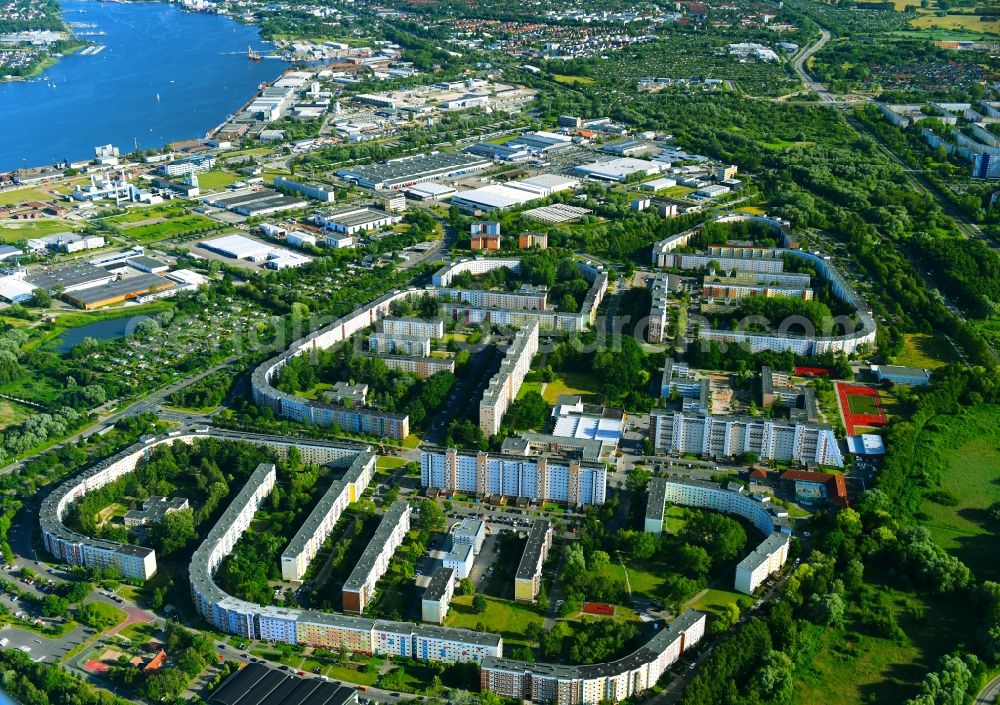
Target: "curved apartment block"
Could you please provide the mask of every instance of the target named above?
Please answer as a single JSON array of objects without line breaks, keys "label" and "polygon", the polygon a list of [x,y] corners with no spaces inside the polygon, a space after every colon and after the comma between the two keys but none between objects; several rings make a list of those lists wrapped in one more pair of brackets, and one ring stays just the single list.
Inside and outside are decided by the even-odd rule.
[{"label": "curved apartment block", "polygon": [[791,529],[786,512],[768,503],[762,498],[723,488],[717,484],[695,480],[652,478],[648,486],[648,496],[644,528],[646,532],[661,533],[667,503],[712,510],[739,515],[752,523],[766,537],[736,568],[735,589],[750,595],[767,577],[781,568],[787,560]]},{"label": "curved apartment block", "polygon": [[[301,398],[278,390],[272,383],[286,363],[296,355],[309,354],[339,344],[390,315],[389,309],[392,302],[411,296],[427,294],[441,298],[452,298],[456,291],[447,289],[455,275],[465,272],[481,274],[503,267],[520,270],[520,260],[515,258],[478,258],[463,260],[446,266],[433,275],[433,287],[392,291],[377,298],[347,315],[293,343],[287,350],[259,365],[252,374],[251,385],[255,403],[270,409],[278,416],[302,422],[325,426],[335,423],[348,432],[402,440],[409,434],[409,416],[360,407],[349,407]],[[543,308],[496,308],[489,304],[519,305],[520,295],[499,300],[478,301],[481,305],[459,301],[444,304],[444,313],[472,325],[488,319],[498,325],[512,325],[525,328],[536,322],[541,330],[579,332],[592,325],[608,285],[608,276],[601,266],[579,261],[578,266],[591,283],[579,312],[550,311]],[[392,363],[398,367],[412,368],[419,374],[424,370],[417,369],[417,361],[425,358],[415,358],[413,363]]]},{"label": "curved apartment block", "polygon": [[767,351],[782,352],[787,350],[799,355],[817,355],[832,352],[855,353],[864,346],[874,346],[876,338],[876,324],[867,306],[836,268],[828,257],[794,248],[792,232],[787,221],[772,217],[734,214],[717,217],[714,222],[732,222],[743,221],[761,223],[771,228],[784,244],[784,248],[763,248],[726,246],[709,248],[709,253],[693,254],[673,252],[687,247],[691,239],[704,226],[699,226],[656,243],[652,250],[652,264],[658,267],[670,267],[684,269],[697,269],[705,267],[711,262],[717,262],[723,270],[778,274],[784,272],[784,258],[788,256],[803,259],[816,268],[817,273],[828,282],[834,295],[854,308],[858,319],[855,329],[836,336],[833,330],[816,332],[810,335],[801,335],[785,332],[764,332],[712,329],[702,325],[697,336],[702,340],[742,345],[752,353]]},{"label": "curved apartment block", "polygon": [[291,446],[298,448],[304,461],[318,464],[344,462],[358,455],[365,447],[264,435],[230,432],[219,430],[198,429],[172,432],[165,435],[149,437],[89,468],[56,488],[43,501],[38,515],[44,547],[54,556],[67,564],[94,567],[117,566],[125,577],[146,580],[153,576],[157,569],[155,551],[146,547],[124,544],[87,537],[66,527],[63,521],[72,503],[87,493],[104,486],[133,471],[158,446],[178,442],[191,443],[200,438],[210,438],[249,442],[275,449],[280,457],[286,457]]},{"label": "curved apartment block", "polygon": [[685,650],[697,643],[704,635],[706,618],[704,614],[688,609],[673,622],[636,651],[613,662],[574,666],[528,662],[492,657],[483,661],[481,668],[481,690],[488,690],[509,698],[527,701],[560,705],[593,705],[608,701],[615,702],[637,695],[654,686],[667,669],[678,660]]},{"label": "curved apartment block", "polygon": [[[468,630],[384,620],[299,609],[264,606],[239,599],[224,592],[214,581],[214,573],[250,524],[257,509],[273,489],[275,477],[274,465],[260,465],[193,555],[190,564],[190,575],[192,598],[198,612],[216,629],[252,639],[389,656],[397,656],[445,662],[467,661],[480,662],[488,657],[502,655],[502,639],[499,635]],[[405,510],[398,515],[387,513],[386,517],[399,522],[403,515],[409,518],[409,507],[400,501]]]}]

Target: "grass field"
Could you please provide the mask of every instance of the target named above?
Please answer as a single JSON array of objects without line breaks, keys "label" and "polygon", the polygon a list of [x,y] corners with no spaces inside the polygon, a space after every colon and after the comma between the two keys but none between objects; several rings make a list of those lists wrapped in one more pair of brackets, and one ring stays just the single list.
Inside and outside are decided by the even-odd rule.
[{"label": "grass field", "polygon": [[147,623],[136,622],[123,628],[118,634],[134,642],[144,643],[155,637],[159,629],[152,624]]},{"label": "grass field", "polygon": [[53,196],[38,189],[29,187],[0,192],[0,206],[5,206],[17,204],[28,201],[40,201],[47,202],[53,200]]},{"label": "grass field", "polygon": [[118,625],[127,618],[126,612],[118,607],[103,602],[95,601],[91,605],[96,611],[102,624],[108,629]]},{"label": "grass field", "polygon": [[753,604],[753,598],[744,594],[728,590],[709,589],[687,603],[683,607],[718,615],[722,614],[722,609],[731,604],[737,604],[743,609]]},{"label": "grass field", "polygon": [[791,141],[780,139],[773,139],[775,140],[760,143],[763,148],[774,150],[782,150],[794,148],[802,148],[811,145],[813,142],[805,141]]},{"label": "grass field", "polygon": [[198,174],[198,182],[201,189],[208,190],[220,190],[239,180],[239,177],[231,173],[219,170],[214,170]]},{"label": "grass field", "polygon": [[967,15],[949,14],[942,17],[935,15],[923,15],[910,21],[910,25],[916,29],[945,30],[952,30],[995,35],[1000,34],[1000,30],[995,22],[990,22],[977,15]]},{"label": "grass field", "polygon": [[933,369],[944,365],[956,359],[952,345],[943,337],[927,334],[905,334],[904,339],[903,351],[894,359],[894,364],[924,369]]},{"label": "grass field", "polygon": [[534,381],[530,382],[525,381],[522,385],[518,392],[517,396],[518,400],[530,392],[536,392],[542,395],[543,383]]},{"label": "grass field", "polygon": [[858,395],[848,395],[847,400],[850,412],[853,414],[877,414],[878,410],[875,401],[875,397]]},{"label": "grass field", "polygon": [[208,228],[219,227],[218,223],[204,216],[196,214],[190,214],[172,218],[160,222],[128,228],[125,232],[128,236],[142,242],[152,242],[174,237],[182,236]]},{"label": "grass field", "polygon": [[943,468],[940,489],[958,501],[954,507],[928,500],[923,503],[924,523],[931,531],[937,543],[955,555],[972,568],[980,579],[1000,580],[1000,565],[995,556],[1000,541],[997,524],[990,519],[986,511],[991,505],[1000,501],[1000,405],[982,405],[974,408],[965,407],[956,417],[935,417],[932,429],[925,428],[918,441],[919,447],[926,449],[925,456],[939,452]]},{"label": "grass field", "polygon": [[376,466],[377,470],[390,471],[401,467],[407,464],[407,459],[405,458],[394,456],[387,456],[379,455],[376,462]]},{"label": "grass field", "polygon": [[159,218],[168,218],[185,214],[185,210],[183,206],[178,203],[172,202],[147,207],[129,209],[126,213],[108,217],[106,220],[111,223],[127,227],[131,223],[139,223]]},{"label": "grass field", "polygon": [[696,190],[687,186],[676,185],[658,192],[659,195],[671,198],[680,198],[694,192]]},{"label": "grass field", "polygon": [[525,631],[531,623],[542,627],[543,617],[532,609],[513,602],[486,595],[487,609],[483,614],[477,614],[472,607],[473,596],[456,595],[453,599],[445,624],[451,627],[475,629],[480,622],[487,632],[500,633],[506,644],[529,644],[524,637]]},{"label": "grass field", "polygon": [[[603,568],[604,575],[618,580],[627,585],[635,595],[645,596],[655,600],[663,600],[665,596],[663,586],[664,581],[663,577],[638,566],[633,563],[626,563],[625,569],[618,560],[616,556],[612,556],[612,562],[607,566]],[[626,569],[628,579],[626,583]]]},{"label": "grass field", "polygon": [[19,424],[35,413],[30,407],[15,403],[4,399],[0,399],[0,430]]},{"label": "grass field", "polygon": [[574,85],[588,85],[593,84],[596,82],[593,78],[582,76],[560,75],[557,74],[553,76],[556,81],[560,83]]},{"label": "grass field", "polygon": [[846,633],[817,625],[812,626],[803,641],[806,645],[794,675],[795,686],[793,704],[800,705],[831,702],[831,683],[837,684],[835,702],[839,705],[863,705],[867,703],[901,703],[917,694],[917,683],[934,668],[941,655],[953,651],[956,645],[971,637],[970,631],[978,624],[969,604],[952,599],[946,606],[941,603],[948,598],[922,598],[900,593],[890,588],[878,586],[892,597],[900,625],[908,637],[900,643],[889,639],[870,636],[848,629]]},{"label": "grass field", "polygon": [[42,220],[40,221],[18,222],[19,223],[8,222],[0,223],[0,241],[7,243],[15,243],[20,240],[46,236],[57,233],[78,230],[76,225],[67,221],[59,220]]},{"label": "grass field", "polygon": [[566,394],[583,396],[584,398],[596,396],[598,392],[594,378],[587,374],[565,371],[559,373],[554,381],[547,384],[543,397],[550,404],[554,404],[560,395]]}]

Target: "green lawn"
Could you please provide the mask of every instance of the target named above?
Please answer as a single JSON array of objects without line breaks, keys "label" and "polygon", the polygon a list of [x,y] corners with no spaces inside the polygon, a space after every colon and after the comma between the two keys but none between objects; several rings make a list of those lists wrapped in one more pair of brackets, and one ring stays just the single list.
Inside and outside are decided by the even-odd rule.
[{"label": "green lawn", "polygon": [[555,404],[559,396],[564,394],[581,395],[586,402],[588,397],[592,397],[598,395],[597,381],[592,375],[584,373],[564,371],[558,373],[557,379],[547,384],[543,398],[550,404]]},{"label": "green lawn", "polygon": [[663,577],[646,569],[630,562],[626,562],[627,574],[626,582],[626,570],[618,561],[617,556],[612,556],[612,562],[603,568],[603,574],[627,585],[635,595],[645,596],[655,600],[662,601],[666,599],[663,583]]},{"label": "green lawn", "polygon": [[52,195],[35,188],[27,187],[29,188],[21,188],[8,191],[0,192],[0,206],[4,206],[13,205],[28,201],[41,201],[46,202],[54,200]]},{"label": "green lawn", "polygon": [[529,382],[525,381],[518,392],[517,396],[518,400],[530,392],[536,392],[540,394],[542,393],[542,383],[538,382]]},{"label": "green lawn", "polygon": [[220,190],[241,179],[238,176],[221,170],[213,170],[207,172],[198,174],[198,181],[199,187],[203,190]]},{"label": "green lawn", "polygon": [[446,621],[446,625],[452,627],[475,629],[480,622],[486,631],[501,634],[506,644],[522,644],[534,646],[524,639],[525,631],[530,624],[536,624],[541,628],[543,616],[531,608],[514,602],[486,595],[487,609],[483,614],[477,614],[471,607],[473,596],[456,595],[453,600]]},{"label": "green lawn", "polygon": [[322,399],[322,393],[333,389],[333,384],[327,383],[317,383],[315,386],[307,390],[297,391],[293,395],[302,398],[314,400]]},{"label": "green lawn", "polygon": [[128,227],[129,224],[142,222],[159,218],[168,218],[185,214],[187,210],[180,204],[174,201],[147,207],[128,209],[126,213],[108,217],[106,220],[108,222]]},{"label": "green lawn", "polygon": [[102,602],[96,601],[91,604],[93,609],[97,612],[101,625],[105,629],[109,629],[123,622],[128,617],[125,611],[115,606]]},{"label": "green lawn", "polygon": [[119,633],[119,635],[137,643],[144,643],[155,637],[159,629],[150,623],[143,623],[137,622],[124,627]]},{"label": "green lawn", "polygon": [[203,232],[210,229],[222,227],[220,223],[198,214],[190,214],[170,218],[164,221],[131,227],[123,231],[128,236],[142,242],[153,242],[173,237],[178,237],[199,232]]},{"label": "green lawn", "polygon": [[955,417],[935,417],[932,428],[925,427],[918,440],[918,447],[925,449],[925,457],[933,457],[932,453],[940,453],[942,468],[940,489],[952,496],[958,503],[953,506],[925,499],[921,509],[926,517],[922,523],[930,529],[936,542],[951,552],[972,568],[980,579],[1000,580],[1000,564],[997,560],[997,547],[1000,543],[997,524],[988,517],[987,508],[1000,501],[1000,405],[982,405],[977,407],[966,407]]},{"label": "green lawn", "polygon": [[0,241],[7,243],[15,243],[20,240],[46,236],[62,232],[75,231],[79,226],[67,221],[59,220],[42,220],[14,223],[0,223]]},{"label": "green lawn", "polygon": [[377,459],[376,466],[377,470],[390,471],[401,467],[407,464],[407,460],[408,459],[396,456],[386,456],[380,455]]},{"label": "green lawn", "polygon": [[0,430],[19,424],[37,412],[30,407],[15,403],[4,399],[0,399]]},{"label": "green lawn", "polygon": [[708,589],[701,595],[685,604],[685,607],[713,614],[721,614],[723,608],[731,604],[738,604],[741,608],[746,608],[753,604],[753,598],[744,594],[729,590],[715,589]]},{"label": "green lawn", "polygon": [[865,395],[852,395],[847,395],[847,400],[850,413],[857,414],[873,415],[878,413],[874,397]]},{"label": "green lawn", "polygon": [[942,336],[927,334],[906,334],[904,338],[903,350],[894,360],[894,364],[925,369],[931,369],[940,367],[956,359],[952,345]]},{"label": "green lawn", "polygon": [[[971,604],[950,598],[925,598],[904,594],[881,585],[876,588],[888,592],[892,598],[900,625],[908,637],[901,642],[859,633],[852,628],[844,632],[813,624],[800,639],[802,653],[794,677],[794,704],[799,705],[834,702],[838,705],[864,705],[868,703],[901,703],[917,694],[916,686],[928,672],[934,670],[940,657],[970,639],[978,624]],[[836,697],[831,701],[831,684],[836,684]]]},{"label": "green lawn", "polygon": [[596,82],[594,78],[583,76],[561,75],[556,74],[553,77],[557,82],[572,85],[588,85],[593,84]]}]

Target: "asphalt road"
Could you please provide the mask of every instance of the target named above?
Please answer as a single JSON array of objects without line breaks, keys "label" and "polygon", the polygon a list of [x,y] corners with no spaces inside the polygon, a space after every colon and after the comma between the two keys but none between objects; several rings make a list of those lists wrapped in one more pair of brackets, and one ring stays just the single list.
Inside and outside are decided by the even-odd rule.
[{"label": "asphalt road", "polygon": [[987,684],[974,701],[974,705],[995,705],[1000,702],[1000,676],[998,676]]},{"label": "asphalt road", "polygon": [[814,44],[803,50],[793,62],[793,68],[806,88],[816,93],[822,102],[827,103],[833,103],[837,102],[836,98],[828,91],[824,85],[816,81],[809,76],[805,70],[805,63],[825,45],[830,40],[831,36],[827,30],[820,28],[821,36]]}]

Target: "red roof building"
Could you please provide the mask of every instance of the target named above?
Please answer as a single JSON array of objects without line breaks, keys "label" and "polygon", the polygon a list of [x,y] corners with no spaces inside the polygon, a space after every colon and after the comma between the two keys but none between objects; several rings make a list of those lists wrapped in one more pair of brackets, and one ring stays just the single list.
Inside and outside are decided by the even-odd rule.
[{"label": "red roof building", "polygon": [[798,483],[810,483],[825,486],[827,500],[832,504],[839,507],[845,508],[850,506],[846,488],[846,483],[843,475],[805,471],[790,470],[785,472],[780,476],[780,480]]}]

